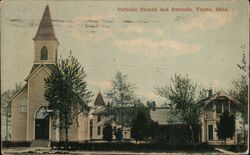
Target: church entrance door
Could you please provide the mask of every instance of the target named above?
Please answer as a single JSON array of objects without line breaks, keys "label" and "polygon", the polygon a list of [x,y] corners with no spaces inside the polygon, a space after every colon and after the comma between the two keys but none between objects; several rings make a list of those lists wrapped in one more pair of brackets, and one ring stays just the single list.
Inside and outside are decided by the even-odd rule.
[{"label": "church entrance door", "polygon": [[49,119],[47,115],[46,111],[44,107],[41,107],[37,112],[35,122],[35,139],[49,139]]},{"label": "church entrance door", "polygon": [[36,128],[35,131],[36,129],[35,139],[49,139],[49,119],[36,119],[36,123],[34,124],[36,124]]}]

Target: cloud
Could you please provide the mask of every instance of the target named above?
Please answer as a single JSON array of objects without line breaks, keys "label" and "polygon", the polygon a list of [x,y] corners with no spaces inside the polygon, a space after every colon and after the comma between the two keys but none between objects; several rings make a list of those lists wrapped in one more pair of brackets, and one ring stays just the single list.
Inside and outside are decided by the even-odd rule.
[{"label": "cloud", "polygon": [[162,36],[165,34],[165,31],[161,30],[163,29],[155,28],[157,29],[153,28],[147,28],[147,30],[144,26],[143,28],[139,23],[139,25],[135,24],[128,24],[130,25],[126,25],[126,27],[117,29],[114,29],[112,30],[117,32],[124,33],[132,33],[145,34],[152,33],[153,35]]},{"label": "cloud", "polygon": [[160,29],[156,29],[155,32],[156,35],[160,36],[164,35],[165,32],[164,31]]},{"label": "cloud", "polygon": [[126,33],[141,33],[145,31],[141,26],[137,25],[132,25],[128,26],[122,29],[120,29],[121,32]]},{"label": "cloud", "polygon": [[180,31],[185,32],[193,30],[200,30],[211,29],[215,29],[219,27],[221,27],[230,22],[237,14],[237,12],[230,11],[222,13],[214,12],[212,12],[204,13],[197,16],[188,18],[184,20],[179,20],[185,23],[181,23],[180,27]]},{"label": "cloud", "polygon": [[224,84],[221,80],[215,80],[213,81],[212,82],[212,86],[216,88],[223,88]]},{"label": "cloud", "polygon": [[180,42],[173,40],[156,40],[141,38],[136,38],[138,39],[124,40],[115,40],[114,39],[113,44],[124,51],[131,53],[135,53],[134,52],[147,55],[163,54],[167,54],[167,53],[175,55],[186,54],[191,53],[195,53],[201,50],[201,46],[193,43],[192,44],[181,42]]},{"label": "cloud", "polygon": [[[72,23],[70,23],[72,32],[69,34],[78,40],[87,39],[88,39],[91,41],[100,41],[104,40],[113,36],[113,32],[109,29],[115,18],[117,18],[117,15],[111,14],[96,14],[98,15],[88,16],[79,16],[73,19],[72,18]],[[100,35],[96,35],[92,32],[100,32]],[[64,24],[69,24],[67,23],[66,23]]]},{"label": "cloud", "polygon": [[92,25],[90,24],[85,24],[85,27],[88,28],[98,28],[99,26],[99,24]]},{"label": "cloud", "polygon": [[68,22],[66,20],[58,19],[52,19],[52,22],[57,22],[61,23]]},{"label": "cloud", "polygon": [[19,19],[9,19],[10,22],[25,22],[23,20]]},{"label": "cloud", "polygon": [[158,96],[153,92],[136,92],[136,94],[137,94],[142,97],[143,97],[147,100],[156,100],[156,99]]},{"label": "cloud", "polygon": [[125,23],[133,23],[133,21],[129,20],[124,20]]},{"label": "cloud", "polygon": [[[97,15],[87,16],[80,16],[76,17],[69,22],[65,22],[65,23],[64,27],[69,27],[69,25],[71,30],[70,34],[74,39],[79,40],[84,40],[86,39],[92,42],[96,42],[103,41],[108,39],[112,40],[118,35],[119,37],[119,33],[126,34],[134,33],[138,34],[142,34],[151,33],[157,36],[162,36],[164,33],[164,31],[160,29],[151,29],[153,28],[145,29],[146,28],[142,26],[143,23],[143,25],[149,22],[158,22],[156,21],[136,21],[126,20],[120,21],[126,24],[124,27],[119,26],[118,28],[117,25],[114,21],[119,21],[119,15],[117,14],[95,14]],[[92,33],[95,32],[97,33]]]},{"label": "cloud", "polygon": [[204,81],[201,83],[203,87],[208,88],[213,87],[211,88],[219,89],[227,87],[227,85],[224,85],[226,84],[222,81],[217,79],[209,81]]},{"label": "cloud", "polygon": [[138,21],[134,20],[125,20],[122,22],[130,24],[133,23],[145,23],[143,24],[152,23],[160,23],[160,21],[154,20],[149,21],[147,20],[148,21],[142,20],[136,20]]},{"label": "cloud", "polygon": [[109,89],[113,86],[112,85],[110,81],[103,80],[103,81],[89,80],[88,83],[89,84],[91,85],[105,90],[105,89]]}]

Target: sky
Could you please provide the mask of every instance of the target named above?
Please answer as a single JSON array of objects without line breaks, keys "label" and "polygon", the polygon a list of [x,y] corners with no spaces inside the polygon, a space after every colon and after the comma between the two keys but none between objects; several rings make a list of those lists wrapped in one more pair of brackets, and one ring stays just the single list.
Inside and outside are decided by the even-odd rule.
[{"label": "sky", "polygon": [[[248,34],[248,3],[242,0],[222,1],[173,1],[132,1],[126,2],[122,1],[100,0],[93,1],[81,0],[32,0],[9,0],[2,3],[1,22],[1,91],[14,88],[15,83],[25,83],[24,80],[28,75],[33,64],[34,52],[34,44],[32,39],[35,35],[40,21],[46,5],[49,5],[56,36],[60,44],[58,51],[58,55],[64,58],[68,56],[71,50],[74,55],[82,65],[87,73],[87,77],[88,87],[96,96],[99,91],[104,94],[107,90],[111,88],[111,82],[114,78],[117,71],[121,72],[128,75],[128,80],[137,87],[136,93],[143,101],[150,100],[155,100],[157,104],[161,104],[165,101],[155,93],[155,88],[164,86],[170,84],[170,78],[176,74],[188,75],[199,88],[222,90],[229,90],[232,86],[232,82],[245,73],[236,66],[241,63],[244,52],[248,59],[248,45],[249,41]],[[162,8],[173,8],[192,8],[192,12],[186,11],[174,12],[170,11],[166,12],[158,11]],[[122,8],[136,8],[140,11],[134,12],[130,12],[118,11]],[[139,8],[156,8],[158,12],[142,12]],[[196,7],[205,8],[210,8],[214,11],[208,12],[202,12],[196,11]],[[215,11],[218,7],[227,9],[229,11]],[[245,50],[241,49],[242,45],[245,45]]]}]

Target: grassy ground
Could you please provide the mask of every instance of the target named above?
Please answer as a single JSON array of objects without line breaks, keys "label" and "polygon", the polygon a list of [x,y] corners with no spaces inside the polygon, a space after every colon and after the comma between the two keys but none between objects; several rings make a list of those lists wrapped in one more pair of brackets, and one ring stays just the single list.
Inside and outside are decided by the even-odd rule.
[{"label": "grassy ground", "polygon": [[144,155],[151,154],[155,155],[172,154],[214,154],[219,153],[215,151],[209,152],[200,152],[193,151],[186,152],[180,151],[168,152],[170,151],[158,152],[154,152],[156,151],[150,152],[140,152],[122,151],[123,152],[117,151],[85,151],[77,150],[73,151],[55,150],[51,150],[47,148],[41,148],[38,147],[34,148],[15,148],[3,149],[3,154],[23,154],[21,155],[30,154],[75,154],[94,155],[133,155]]},{"label": "grassy ground", "polygon": [[[219,152],[225,153],[227,151],[236,152],[226,148],[221,148],[221,147],[217,150],[218,146],[211,146],[207,144],[185,145],[181,145],[177,146],[161,144],[145,144],[123,143],[105,143],[99,142],[101,143],[92,143],[84,144],[80,147],[70,148],[69,151],[65,151],[64,148],[58,149],[59,148],[50,149],[52,148],[36,147],[18,147],[2,148],[3,154],[84,154],[91,155],[108,154],[112,155],[119,154],[129,154],[134,155],[145,154],[215,154]],[[236,151],[239,152],[243,152],[243,150],[239,151]],[[231,148],[233,147],[229,147],[227,148]]]}]

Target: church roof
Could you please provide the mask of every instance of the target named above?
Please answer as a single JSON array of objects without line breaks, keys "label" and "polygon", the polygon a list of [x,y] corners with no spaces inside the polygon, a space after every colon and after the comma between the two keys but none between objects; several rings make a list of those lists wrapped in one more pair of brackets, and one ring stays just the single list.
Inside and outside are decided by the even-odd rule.
[{"label": "church roof", "polygon": [[56,40],[57,42],[57,39],[55,35],[53,27],[50,13],[48,4],[45,9],[44,13],[40,22],[40,24],[35,37],[32,39],[36,41],[37,40]]},{"label": "church roof", "polygon": [[[56,65],[54,64],[43,64],[44,65],[53,72],[55,69],[56,71]],[[30,74],[37,68],[42,64],[35,64],[34,64],[31,70]]]},{"label": "church roof", "polygon": [[28,84],[27,83],[21,87],[19,91],[18,91],[11,97],[9,101],[11,102],[21,93],[27,88]]},{"label": "church roof", "polygon": [[34,64],[29,75],[25,78],[25,82],[26,81],[32,76],[37,73],[38,70],[42,67],[44,67],[46,71],[47,69],[48,73],[50,70],[52,72],[56,70],[56,65],[54,64]]},{"label": "church roof", "polygon": [[38,66],[39,68],[40,64],[34,64],[32,67],[31,72],[30,70],[30,75]]},{"label": "church roof", "polygon": [[100,92],[99,92],[94,103],[95,106],[104,106],[105,104],[105,103],[102,96]]}]

